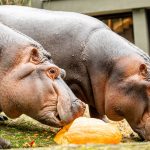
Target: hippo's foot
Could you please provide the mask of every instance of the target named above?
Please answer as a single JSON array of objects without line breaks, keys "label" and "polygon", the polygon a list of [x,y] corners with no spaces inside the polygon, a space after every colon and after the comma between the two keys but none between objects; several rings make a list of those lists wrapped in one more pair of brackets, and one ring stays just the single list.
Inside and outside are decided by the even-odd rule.
[{"label": "hippo's foot", "polygon": [[9,119],[5,116],[1,115],[0,115],[0,121],[5,121]]},{"label": "hippo's foot", "polygon": [[109,123],[110,122],[108,118],[104,115],[105,116],[100,116],[100,115],[97,111],[95,107],[91,106],[89,106],[90,117],[100,119],[107,123]]},{"label": "hippo's foot", "polygon": [[107,123],[110,123],[110,120],[106,117],[108,116],[103,116],[102,120]]},{"label": "hippo's foot", "polygon": [[11,148],[11,146],[10,142],[9,142],[5,140],[0,138],[0,149],[7,149]]}]

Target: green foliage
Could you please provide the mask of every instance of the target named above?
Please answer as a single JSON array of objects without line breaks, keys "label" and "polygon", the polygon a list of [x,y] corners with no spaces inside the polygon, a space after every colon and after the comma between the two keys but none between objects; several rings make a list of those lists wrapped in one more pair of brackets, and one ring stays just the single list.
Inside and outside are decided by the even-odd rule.
[{"label": "green foliage", "polygon": [[12,120],[10,118],[8,121],[4,122],[0,122],[0,137],[5,139],[11,142],[12,146],[12,148],[24,148],[41,147],[48,147],[56,143],[53,140],[54,136],[58,131],[59,129],[54,128],[41,124],[38,122],[24,115],[23,114],[20,118]]},{"label": "green foliage", "polygon": [[32,0],[0,0],[0,5],[30,5],[31,1]]}]

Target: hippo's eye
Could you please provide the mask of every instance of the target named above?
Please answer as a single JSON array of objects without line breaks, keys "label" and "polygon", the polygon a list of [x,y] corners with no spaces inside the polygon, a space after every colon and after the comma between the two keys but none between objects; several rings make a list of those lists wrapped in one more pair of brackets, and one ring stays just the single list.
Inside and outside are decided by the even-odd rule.
[{"label": "hippo's eye", "polygon": [[60,69],[57,67],[50,67],[47,71],[47,73],[48,77],[54,80],[55,79],[60,75]]},{"label": "hippo's eye", "polygon": [[39,64],[40,62],[39,54],[37,49],[32,49],[30,58],[30,62],[31,62],[35,64]]}]

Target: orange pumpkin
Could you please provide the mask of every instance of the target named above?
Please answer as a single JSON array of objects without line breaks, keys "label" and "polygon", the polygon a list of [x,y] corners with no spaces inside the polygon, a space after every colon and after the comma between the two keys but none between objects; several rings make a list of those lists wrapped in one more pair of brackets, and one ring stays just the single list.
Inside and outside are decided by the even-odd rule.
[{"label": "orange pumpkin", "polygon": [[120,131],[114,126],[112,124],[103,122],[103,121],[98,119],[92,118],[80,117],[76,119],[73,122],[68,125],[64,126],[56,135],[54,139],[55,142],[59,144],[90,144],[88,143],[97,144],[116,144],[120,142],[122,138]]}]

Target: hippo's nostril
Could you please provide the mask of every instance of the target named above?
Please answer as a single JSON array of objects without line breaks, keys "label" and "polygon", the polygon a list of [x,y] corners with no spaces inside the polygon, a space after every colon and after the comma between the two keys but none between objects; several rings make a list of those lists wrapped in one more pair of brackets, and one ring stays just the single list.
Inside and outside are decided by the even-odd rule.
[{"label": "hippo's nostril", "polygon": [[78,99],[74,99],[73,102],[74,103],[78,102],[79,100]]},{"label": "hippo's nostril", "polygon": [[86,106],[86,104],[80,100],[78,99],[76,99],[72,102],[82,106],[84,109]]}]

